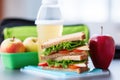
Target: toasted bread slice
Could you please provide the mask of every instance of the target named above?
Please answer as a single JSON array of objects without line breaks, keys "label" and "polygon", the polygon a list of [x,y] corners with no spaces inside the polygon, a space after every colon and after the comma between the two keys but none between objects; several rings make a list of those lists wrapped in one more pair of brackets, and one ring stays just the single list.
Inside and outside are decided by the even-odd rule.
[{"label": "toasted bread slice", "polygon": [[81,40],[85,39],[85,33],[83,32],[79,32],[77,33],[71,34],[63,36],[56,38],[50,40],[43,43],[41,46],[42,49],[50,47],[54,45],[61,44],[59,43],[71,41]]},{"label": "toasted bread slice", "polygon": [[88,56],[86,55],[73,55],[69,56],[63,56],[55,58],[54,60],[60,61],[61,60],[72,60],[77,61],[84,60],[88,59]]},{"label": "toasted bread slice", "polygon": [[82,67],[75,69],[74,69],[66,68],[68,69],[64,68],[57,68],[46,66],[48,67],[42,67],[42,69],[49,70],[54,70],[63,71],[67,71],[80,73],[90,70],[89,69],[88,67]]},{"label": "toasted bread slice", "polygon": [[87,51],[83,51],[79,53],[70,52],[65,54],[57,53],[46,56],[42,56],[40,57],[42,61],[43,60],[54,59],[60,57],[66,56],[70,56],[75,55],[73,56],[77,55],[78,57],[75,59],[78,59],[79,58],[80,60],[85,59],[89,56],[88,55]]}]

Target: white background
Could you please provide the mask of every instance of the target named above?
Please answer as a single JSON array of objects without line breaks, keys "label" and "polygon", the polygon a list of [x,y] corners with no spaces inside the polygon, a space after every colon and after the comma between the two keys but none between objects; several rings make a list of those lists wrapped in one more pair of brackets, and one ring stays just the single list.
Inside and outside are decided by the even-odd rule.
[{"label": "white background", "polygon": [[[120,0],[59,0],[61,6],[61,10],[63,15],[64,21],[65,19],[65,24],[81,24],[79,23],[87,24],[90,30],[90,35],[92,36],[94,34],[99,34],[100,32],[100,26],[104,26],[104,34],[109,34],[115,39],[116,45],[120,45],[120,8]],[[4,18],[12,17],[16,17],[21,18],[31,19],[35,20],[35,19],[37,15],[38,10],[41,4],[41,0],[4,0]]]}]

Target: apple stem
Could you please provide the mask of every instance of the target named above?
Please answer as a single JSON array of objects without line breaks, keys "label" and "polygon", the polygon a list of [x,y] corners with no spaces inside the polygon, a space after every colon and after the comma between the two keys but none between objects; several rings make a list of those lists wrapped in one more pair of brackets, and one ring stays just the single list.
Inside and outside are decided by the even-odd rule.
[{"label": "apple stem", "polygon": [[15,39],[15,37],[13,35],[12,41],[16,40]]},{"label": "apple stem", "polygon": [[103,35],[103,26],[101,26],[101,35]]}]

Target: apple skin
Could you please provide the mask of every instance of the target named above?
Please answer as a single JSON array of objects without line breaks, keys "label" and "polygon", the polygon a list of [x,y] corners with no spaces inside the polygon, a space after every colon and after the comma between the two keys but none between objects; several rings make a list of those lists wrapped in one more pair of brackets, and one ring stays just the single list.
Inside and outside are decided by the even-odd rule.
[{"label": "apple skin", "polygon": [[95,36],[91,38],[90,39],[89,43],[90,51],[90,56],[92,60],[93,64],[95,67],[95,68],[108,69],[109,66],[114,56],[115,52],[115,45],[114,41],[112,37],[107,35],[97,35],[99,36]]},{"label": "apple skin", "polygon": [[25,48],[21,40],[16,38],[15,37],[13,41],[13,38],[9,38],[7,39],[6,39],[2,42],[0,48],[1,46],[1,52],[12,53],[16,53],[25,52]]},{"label": "apple skin", "polygon": [[38,48],[37,44],[38,46],[38,41],[36,37],[30,37],[26,38],[23,42],[23,43],[25,47],[27,52],[38,52]]}]

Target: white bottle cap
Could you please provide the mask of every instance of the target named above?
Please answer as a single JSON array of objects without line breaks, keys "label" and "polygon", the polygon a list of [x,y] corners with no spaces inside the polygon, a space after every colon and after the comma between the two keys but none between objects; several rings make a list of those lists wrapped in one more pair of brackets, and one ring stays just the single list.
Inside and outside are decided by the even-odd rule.
[{"label": "white bottle cap", "polygon": [[58,4],[58,0],[42,0],[42,4],[49,5],[51,5]]}]

